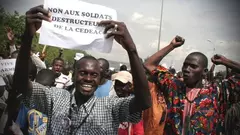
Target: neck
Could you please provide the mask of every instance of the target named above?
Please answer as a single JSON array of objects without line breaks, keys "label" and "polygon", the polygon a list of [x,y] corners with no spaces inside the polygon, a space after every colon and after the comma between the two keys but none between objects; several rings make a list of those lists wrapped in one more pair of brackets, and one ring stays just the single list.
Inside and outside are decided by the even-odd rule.
[{"label": "neck", "polygon": [[81,93],[76,91],[74,95],[76,100],[76,105],[77,103],[78,107],[87,102],[93,95],[88,96],[84,95]]},{"label": "neck", "polygon": [[193,84],[188,84],[187,87],[190,88],[203,88],[202,79],[200,79],[200,80]]}]

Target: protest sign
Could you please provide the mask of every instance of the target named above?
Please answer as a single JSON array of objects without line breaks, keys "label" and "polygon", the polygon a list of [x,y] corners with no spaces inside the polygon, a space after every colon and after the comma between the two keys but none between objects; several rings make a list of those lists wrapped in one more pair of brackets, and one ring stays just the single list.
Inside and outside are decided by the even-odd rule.
[{"label": "protest sign", "polygon": [[15,68],[16,59],[2,59],[4,60],[0,60],[0,76],[13,75]]},{"label": "protest sign", "polygon": [[89,50],[93,50],[101,52],[108,53],[112,50],[113,38],[106,39],[104,33],[103,35],[104,27],[97,26],[97,23],[103,20],[117,20],[117,15],[116,10],[103,6],[84,2],[77,0],[73,0],[69,1],[65,0],[45,0],[44,4],[44,8],[51,12],[51,18],[52,22],[43,21],[42,26],[40,30],[40,36],[39,43],[41,44],[59,47],[61,48],[74,49]]}]

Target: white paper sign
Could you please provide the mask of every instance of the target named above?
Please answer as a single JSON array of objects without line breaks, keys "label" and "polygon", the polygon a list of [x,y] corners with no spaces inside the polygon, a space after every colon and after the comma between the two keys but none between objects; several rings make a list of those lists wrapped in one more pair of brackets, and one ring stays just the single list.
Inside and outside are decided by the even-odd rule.
[{"label": "white paper sign", "polygon": [[16,59],[2,59],[4,60],[0,60],[0,76],[13,75],[15,68]]},{"label": "white paper sign", "polygon": [[117,15],[116,10],[103,6],[84,2],[77,0],[73,0],[69,1],[65,0],[45,0],[44,4],[44,8],[51,12],[52,18],[52,22],[43,21],[42,26],[40,30],[40,36],[39,43],[41,44],[53,46],[70,49],[92,50],[107,53],[111,52],[113,42],[113,38],[106,39],[104,33],[103,35],[104,28],[97,26],[97,22],[99,22],[102,20],[117,20]]}]

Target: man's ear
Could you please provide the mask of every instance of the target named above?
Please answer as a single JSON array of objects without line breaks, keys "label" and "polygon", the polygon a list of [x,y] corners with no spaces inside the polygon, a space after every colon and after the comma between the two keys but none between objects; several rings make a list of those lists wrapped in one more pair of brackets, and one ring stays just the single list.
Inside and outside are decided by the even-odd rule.
[{"label": "man's ear", "polygon": [[107,77],[109,75],[110,71],[111,70],[107,69],[104,74],[103,77]]},{"label": "man's ear", "polygon": [[203,76],[206,76],[208,72],[208,69],[206,67],[203,71]]}]

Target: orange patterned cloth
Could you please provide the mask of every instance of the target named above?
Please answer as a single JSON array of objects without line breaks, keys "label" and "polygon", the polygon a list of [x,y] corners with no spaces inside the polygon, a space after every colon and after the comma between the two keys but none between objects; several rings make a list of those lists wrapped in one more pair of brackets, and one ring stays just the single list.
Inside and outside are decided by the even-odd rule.
[{"label": "orange patterned cloth", "polygon": [[148,109],[143,112],[144,129],[145,135],[163,135],[165,123],[165,118],[163,118],[164,121],[160,123],[162,117],[166,117],[166,115],[162,116],[164,111],[165,109],[166,111],[166,103],[163,96],[160,96],[157,91],[158,91],[158,89],[156,85],[154,83],[148,82],[148,83],[150,89],[150,93],[152,98],[152,107]]}]

